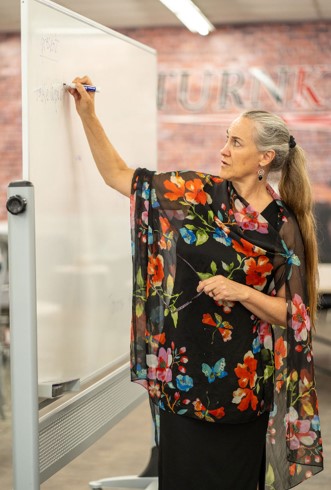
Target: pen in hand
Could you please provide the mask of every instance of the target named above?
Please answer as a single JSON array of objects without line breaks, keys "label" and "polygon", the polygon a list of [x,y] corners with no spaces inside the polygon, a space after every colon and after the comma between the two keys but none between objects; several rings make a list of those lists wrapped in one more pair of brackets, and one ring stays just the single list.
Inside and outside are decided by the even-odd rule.
[{"label": "pen in hand", "polygon": [[[87,92],[99,92],[101,91],[99,87],[93,86],[94,85],[83,84],[83,86]],[[66,88],[70,88],[74,89],[76,88],[76,84],[74,83],[63,83],[63,86]]]}]

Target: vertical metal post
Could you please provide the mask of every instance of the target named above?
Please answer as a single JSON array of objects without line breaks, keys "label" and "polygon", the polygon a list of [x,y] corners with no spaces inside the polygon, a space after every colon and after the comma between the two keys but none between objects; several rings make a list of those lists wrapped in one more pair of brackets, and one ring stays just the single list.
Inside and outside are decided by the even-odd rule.
[{"label": "vertical metal post", "polygon": [[10,184],[8,188],[7,208],[9,213],[8,226],[9,254],[9,284],[10,306],[11,350],[11,379],[12,401],[13,431],[13,464],[14,490],[36,490],[40,488],[39,479],[38,426],[37,322],[36,307],[36,272],[35,249],[34,196],[34,187],[29,181],[18,181]]}]

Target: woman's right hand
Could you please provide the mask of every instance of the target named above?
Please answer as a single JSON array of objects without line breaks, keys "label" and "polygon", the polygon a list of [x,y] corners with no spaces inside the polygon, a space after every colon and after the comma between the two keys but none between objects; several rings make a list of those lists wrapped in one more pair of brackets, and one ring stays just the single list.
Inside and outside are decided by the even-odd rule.
[{"label": "woman's right hand", "polygon": [[93,85],[93,84],[90,78],[86,76],[82,77],[76,77],[72,82],[76,84],[76,89],[70,88],[68,90],[73,97],[75,101],[76,109],[81,118],[84,119],[85,117],[94,116],[95,114],[95,110],[94,101],[95,93],[86,91],[82,84]]},{"label": "woman's right hand", "polygon": [[92,80],[86,76],[84,77],[76,77],[73,81],[76,85],[75,89],[69,88],[68,90],[74,98],[77,111],[81,118],[87,139],[94,159],[98,169],[103,178],[108,185],[116,190],[126,196],[130,196],[132,179],[134,170],[128,167],[108,138],[100,122],[95,113],[94,98],[94,92],[86,91],[82,84],[92,85]]}]

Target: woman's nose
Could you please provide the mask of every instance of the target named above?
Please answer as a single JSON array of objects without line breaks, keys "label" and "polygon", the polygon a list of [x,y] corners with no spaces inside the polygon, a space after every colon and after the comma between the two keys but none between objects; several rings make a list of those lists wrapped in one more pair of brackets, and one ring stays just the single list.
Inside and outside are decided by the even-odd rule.
[{"label": "woman's nose", "polygon": [[229,155],[230,151],[229,150],[229,146],[227,141],[223,147],[220,151],[221,155]]}]

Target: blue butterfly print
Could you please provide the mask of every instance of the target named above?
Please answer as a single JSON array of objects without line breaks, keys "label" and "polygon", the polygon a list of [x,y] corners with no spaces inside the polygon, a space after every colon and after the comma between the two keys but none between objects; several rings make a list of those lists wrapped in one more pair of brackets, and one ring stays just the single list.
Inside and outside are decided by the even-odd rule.
[{"label": "blue butterfly print", "polygon": [[207,378],[209,383],[215,382],[216,378],[220,378],[220,379],[228,375],[228,374],[225,370],[226,363],[224,358],[220,358],[215,364],[214,367],[212,367],[205,363],[202,364],[202,371]]}]

